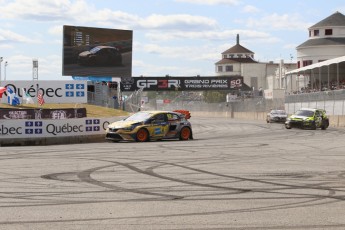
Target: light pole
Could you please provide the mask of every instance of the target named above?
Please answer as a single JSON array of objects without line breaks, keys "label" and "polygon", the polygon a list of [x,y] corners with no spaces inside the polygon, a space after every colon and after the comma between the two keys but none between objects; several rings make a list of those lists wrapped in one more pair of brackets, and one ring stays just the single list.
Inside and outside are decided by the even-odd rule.
[{"label": "light pole", "polygon": [[4,67],[4,81],[6,81],[6,68],[8,64],[8,63],[6,60]]},{"label": "light pole", "polygon": [[0,57],[0,84],[2,80],[1,73],[1,67],[3,59],[3,57]]}]

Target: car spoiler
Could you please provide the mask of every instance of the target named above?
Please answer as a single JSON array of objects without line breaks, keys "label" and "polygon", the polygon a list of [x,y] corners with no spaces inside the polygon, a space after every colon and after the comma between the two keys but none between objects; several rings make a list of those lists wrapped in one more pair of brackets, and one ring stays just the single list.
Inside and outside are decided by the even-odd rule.
[{"label": "car spoiler", "polygon": [[183,114],[184,115],[186,119],[190,119],[191,117],[191,113],[189,111],[185,110],[175,110],[172,112],[177,112]]}]

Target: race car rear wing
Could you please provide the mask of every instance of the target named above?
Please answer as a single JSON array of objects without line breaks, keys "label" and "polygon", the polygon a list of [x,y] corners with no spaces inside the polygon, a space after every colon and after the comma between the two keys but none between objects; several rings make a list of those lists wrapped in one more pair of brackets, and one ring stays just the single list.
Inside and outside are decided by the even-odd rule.
[{"label": "race car rear wing", "polygon": [[191,113],[189,111],[185,110],[175,110],[172,112],[177,112],[182,114],[186,116],[185,117],[186,119],[190,119],[191,117]]}]

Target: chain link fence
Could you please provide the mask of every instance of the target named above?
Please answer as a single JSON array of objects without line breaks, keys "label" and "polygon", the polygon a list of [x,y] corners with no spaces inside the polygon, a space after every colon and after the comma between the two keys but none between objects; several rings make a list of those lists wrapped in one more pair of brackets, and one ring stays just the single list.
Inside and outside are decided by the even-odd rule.
[{"label": "chain link fence", "polygon": [[292,114],[300,108],[318,108],[325,109],[329,115],[345,115],[345,90],[339,90],[304,93],[287,95],[282,99],[266,99],[260,96],[249,98],[239,98],[230,102],[214,103],[208,103],[201,99],[200,98],[196,99],[186,96],[181,92],[176,101],[173,97],[166,104],[164,100],[159,100],[151,97],[148,103],[143,103],[142,97],[143,95],[143,90],[140,90],[126,94],[119,99],[109,96],[116,93],[102,92],[105,90],[103,89],[93,93],[88,92],[88,103],[111,108],[116,108],[131,112],[136,112],[140,110],[177,110],[182,109],[197,112],[267,112],[273,109],[285,109],[287,113]]},{"label": "chain link fence", "polygon": [[288,95],[285,98],[285,108],[290,114],[301,108],[318,108],[326,110],[327,114],[332,115],[345,115],[345,90],[334,90],[332,91],[323,91],[307,93]]},{"label": "chain link fence", "polygon": [[202,101],[187,101],[182,100],[178,102],[166,103],[168,104],[162,103],[157,103],[156,101],[152,101],[148,104],[144,104],[144,109],[147,110],[153,109],[156,110],[177,110],[181,109],[186,110],[197,112],[267,112],[273,109],[284,109],[284,99],[274,100],[265,100],[262,96],[257,98],[253,98],[234,101],[229,102],[215,103],[209,103]]}]

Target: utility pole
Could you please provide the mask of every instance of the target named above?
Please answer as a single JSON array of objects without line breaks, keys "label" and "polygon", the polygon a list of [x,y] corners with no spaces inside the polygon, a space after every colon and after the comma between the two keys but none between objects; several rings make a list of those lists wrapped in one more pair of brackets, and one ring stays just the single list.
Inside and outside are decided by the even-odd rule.
[{"label": "utility pole", "polygon": [[6,68],[8,64],[8,63],[6,60],[4,67],[4,81],[6,81]]},{"label": "utility pole", "polygon": [[2,80],[1,73],[1,64],[2,66],[3,57],[0,57],[0,85]]},{"label": "utility pole", "polygon": [[33,73],[33,80],[38,80],[38,60],[37,59],[33,59],[33,71],[32,69]]}]

